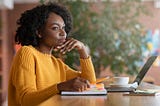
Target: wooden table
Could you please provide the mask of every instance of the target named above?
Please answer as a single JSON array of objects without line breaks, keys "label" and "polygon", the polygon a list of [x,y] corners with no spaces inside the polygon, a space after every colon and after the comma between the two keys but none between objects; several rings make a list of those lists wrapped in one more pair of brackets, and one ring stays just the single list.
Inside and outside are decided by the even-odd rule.
[{"label": "wooden table", "polygon": [[46,104],[52,104],[52,106],[156,106],[160,106],[160,96],[124,96],[123,93],[109,93],[105,96],[66,96],[56,95],[46,101],[39,106],[51,106]]}]

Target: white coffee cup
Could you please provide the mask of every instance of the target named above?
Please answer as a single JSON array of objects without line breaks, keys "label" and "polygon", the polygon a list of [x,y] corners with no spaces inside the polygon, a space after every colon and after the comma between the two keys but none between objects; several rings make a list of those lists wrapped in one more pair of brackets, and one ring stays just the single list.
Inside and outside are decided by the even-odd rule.
[{"label": "white coffee cup", "polygon": [[127,85],[129,82],[129,77],[113,77],[113,84],[116,85]]}]

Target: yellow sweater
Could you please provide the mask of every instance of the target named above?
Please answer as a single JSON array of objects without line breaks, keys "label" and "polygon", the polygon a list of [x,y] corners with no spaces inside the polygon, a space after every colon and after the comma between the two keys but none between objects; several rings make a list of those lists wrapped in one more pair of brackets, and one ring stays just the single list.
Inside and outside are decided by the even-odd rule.
[{"label": "yellow sweater", "polygon": [[[95,75],[94,70],[90,56],[88,59],[80,59],[81,68],[81,72],[76,71],[70,68],[59,59],[47,54],[44,54],[36,50],[34,47],[30,46],[23,46],[17,53],[14,59],[11,67],[9,80],[8,93],[8,106],[36,106],[40,103],[48,99],[59,92],[57,88],[57,84],[64,81],[74,78],[78,76],[82,77],[89,80],[91,82],[95,82]],[[49,105],[44,105],[47,106],[51,106]]]}]

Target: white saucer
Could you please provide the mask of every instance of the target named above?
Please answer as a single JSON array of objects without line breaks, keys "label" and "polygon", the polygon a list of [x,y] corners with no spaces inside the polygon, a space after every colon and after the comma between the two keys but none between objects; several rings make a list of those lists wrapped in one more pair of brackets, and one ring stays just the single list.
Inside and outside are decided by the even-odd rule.
[{"label": "white saucer", "polygon": [[112,87],[130,87],[130,84],[123,85],[111,84],[109,85]]}]

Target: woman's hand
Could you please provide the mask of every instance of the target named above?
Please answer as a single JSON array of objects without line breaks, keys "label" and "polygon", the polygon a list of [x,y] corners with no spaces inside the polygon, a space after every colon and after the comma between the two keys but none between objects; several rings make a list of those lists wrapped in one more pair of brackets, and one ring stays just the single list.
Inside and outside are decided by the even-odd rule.
[{"label": "woman's hand", "polygon": [[88,80],[78,77],[73,79],[72,79],[58,84],[57,87],[59,91],[83,91],[90,87],[90,84]]},{"label": "woman's hand", "polygon": [[81,58],[88,58],[88,55],[85,45],[81,42],[75,39],[71,38],[67,38],[65,42],[61,45],[58,46],[54,48],[54,51],[59,51],[60,53],[65,54],[67,52],[69,52],[74,49],[77,49],[79,53]]}]

